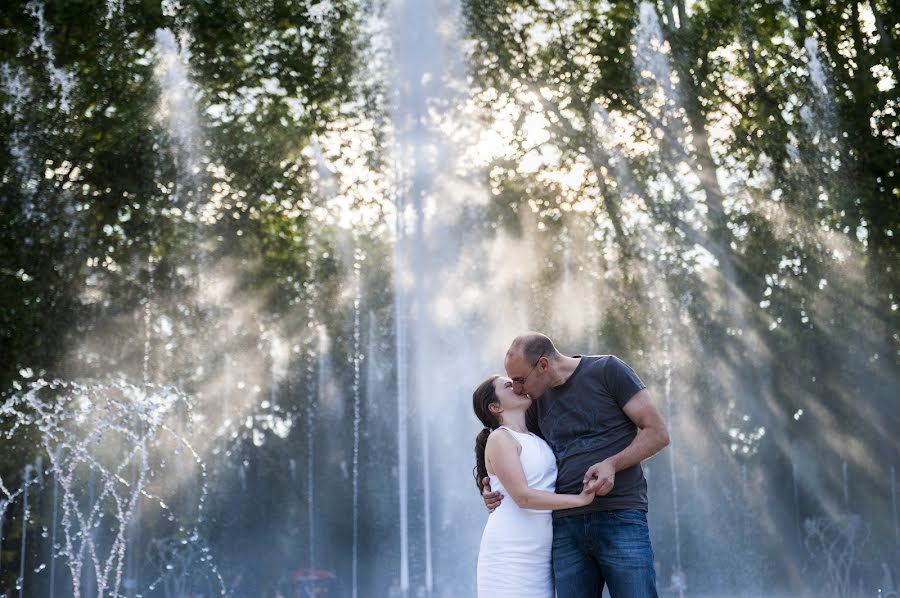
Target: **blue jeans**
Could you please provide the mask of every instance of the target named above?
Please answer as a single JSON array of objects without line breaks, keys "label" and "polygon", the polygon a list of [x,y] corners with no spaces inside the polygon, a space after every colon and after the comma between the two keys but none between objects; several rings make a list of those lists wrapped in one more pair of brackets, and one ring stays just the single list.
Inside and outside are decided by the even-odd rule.
[{"label": "blue jeans", "polygon": [[553,520],[552,564],[558,598],[600,598],[607,583],[612,598],[657,598],[655,574],[646,513],[638,508],[603,512],[595,512],[558,518]]}]

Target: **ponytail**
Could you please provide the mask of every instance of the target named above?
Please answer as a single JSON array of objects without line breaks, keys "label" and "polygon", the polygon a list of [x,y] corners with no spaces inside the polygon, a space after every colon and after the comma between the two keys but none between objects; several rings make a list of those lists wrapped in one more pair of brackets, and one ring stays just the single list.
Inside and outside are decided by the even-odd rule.
[{"label": "ponytail", "polygon": [[477,435],[475,441],[475,452],[476,462],[473,473],[479,492],[483,492],[483,478],[489,476],[486,467],[485,452],[487,440],[492,430],[500,426],[500,422],[496,415],[489,410],[489,405],[498,400],[494,386],[494,382],[499,376],[493,375],[482,382],[473,393],[473,410],[484,427]]},{"label": "ponytail", "polygon": [[479,492],[483,492],[483,479],[489,475],[486,468],[485,454],[486,444],[489,436],[492,430],[486,426],[476,437],[475,442],[475,449],[476,463],[473,472]]}]

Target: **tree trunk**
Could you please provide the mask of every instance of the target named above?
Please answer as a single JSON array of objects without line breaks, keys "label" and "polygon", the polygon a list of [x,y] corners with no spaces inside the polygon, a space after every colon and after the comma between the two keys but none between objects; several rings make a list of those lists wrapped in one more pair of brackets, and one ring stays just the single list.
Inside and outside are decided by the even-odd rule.
[{"label": "tree trunk", "polygon": [[875,21],[881,45],[890,65],[894,77],[895,85],[900,85],[900,59],[894,47],[894,43],[886,25],[884,15],[879,11],[876,0],[869,0],[869,5],[871,8]]},{"label": "tree trunk", "polygon": [[676,0],[678,10],[679,20],[679,29],[686,31],[689,27],[689,22],[688,17],[686,11],[685,0]]},{"label": "tree trunk", "polygon": [[[741,42],[744,47],[749,72],[750,70],[754,93],[757,98],[762,119],[762,126],[766,126],[770,123],[778,122],[783,130],[785,128],[779,105],[767,90],[759,69],[753,44],[747,31],[741,37]],[[785,147],[786,138],[779,138],[776,143],[769,144],[769,149],[772,154],[772,165],[776,180],[783,184],[786,180],[785,163],[787,159]]]},{"label": "tree trunk", "polygon": [[677,29],[675,24],[674,9],[673,5],[672,0],[664,0],[664,4],[666,13],[666,23],[669,33],[673,32]]}]

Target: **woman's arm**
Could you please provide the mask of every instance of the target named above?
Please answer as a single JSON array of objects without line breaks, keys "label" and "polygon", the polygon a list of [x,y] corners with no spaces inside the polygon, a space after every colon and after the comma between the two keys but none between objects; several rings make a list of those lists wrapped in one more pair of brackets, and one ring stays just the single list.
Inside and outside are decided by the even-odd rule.
[{"label": "woman's arm", "polygon": [[490,434],[487,443],[485,453],[489,466],[498,477],[509,495],[521,509],[531,509],[556,510],[585,506],[591,503],[594,497],[594,493],[584,493],[577,495],[560,494],[534,489],[528,486],[519,455],[518,444],[508,431],[501,429]]}]

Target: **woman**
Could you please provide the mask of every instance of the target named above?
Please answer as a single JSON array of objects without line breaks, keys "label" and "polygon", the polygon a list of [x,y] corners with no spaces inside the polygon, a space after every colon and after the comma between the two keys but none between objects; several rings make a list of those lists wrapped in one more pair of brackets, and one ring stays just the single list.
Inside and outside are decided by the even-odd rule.
[{"label": "woman", "polygon": [[495,375],[482,382],[473,394],[473,409],[485,428],[478,434],[475,445],[476,465],[474,473],[478,487],[482,490],[482,478],[490,476],[491,489],[500,491],[512,499],[503,501],[489,516],[482,536],[477,567],[477,591],[480,598],[553,598],[554,590],[551,568],[552,522],[551,510],[586,506],[594,499],[593,492],[577,495],[562,495],[554,493],[557,471],[555,458],[547,443],[527,430],[524,416],[532,401],[527,395],[516,395],[509,378]]}]

